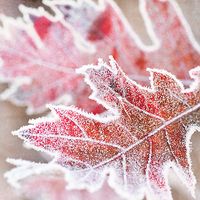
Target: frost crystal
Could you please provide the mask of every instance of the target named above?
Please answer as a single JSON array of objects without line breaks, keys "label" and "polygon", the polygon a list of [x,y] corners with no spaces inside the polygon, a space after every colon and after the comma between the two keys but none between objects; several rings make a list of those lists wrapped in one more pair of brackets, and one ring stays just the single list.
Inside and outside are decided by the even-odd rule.
[{"label": "frost crystal", "polygon": [[199,81],[200,67],[195,68],[190,71],[190,75],[194,80],[190,87],[185,89],[182,83],[175,76],[164,70],[154,69],[147,69],[150,72],[151,88],[144,87],[133,81],[127,77],[111,56],[109,65],[100,60],[98,65],[83,66],[78,72],[84,74],[86,82],[89,84],[93,91],[91,98],[95,100],[109,110],[107,116],[95,115],[86,113],[74,107],[56,106],[50,106],[51,110],[55,114],[56,118],[48,119],[41,119],[30,121],[31,125],[20,129],[14,133],[32,145],[35,149],[52,153],[56,158],[52,161],[66,168],[70,188],[86,187],[92,191],[100,187],[103,183],[107,174],[109,174],[108,183],[120,194],[129,197],[142,198],[145,193],[149,195],[147,199],[156,200],[168,200],[172,199],[171,193],[168,185],[167,178],[168,169],[172,167],[187,186],[194,197],[195,179],[191,170],[189,142],[191,137],[195,130],[199,130],[199,114],[200,104]]},{"label": "frost crystal", "polygon": [[183,79],[187,85],[188,77],[188,70],[200,64],[199,46],[195,40],[189,26],[183,16],[178,6],[174,0],[165,1],[155,0],[140,0],[139,8],[144,19],[148,33],[152,41],[152,45],[148,46],[143,44],[137,34],[133,31],[125,18],[115,3],[111,0],[100,0],[98,4],[88,0],[68,1],[51,1],[46,0],[45,2],[55,13],[54,17],[40,8],[36,9],[21,6],[20,9],[23,15],[23,19],[12,19],[5,16],[1,18],[4,25],[1,29],[0,34],[0,54],[2,66],[0,70],[0,76],[2,80],[10,83],[10,87],[0,96],[4,99],[8,99],[20,105],[27,105],[29,114],[36,112],[44,111],[46,103],[57,103],[61,102],[66,105],[73,104],[86,110],[95,113],[99,113],[104,110],[92,101],[87,99],[90,92],[89,88],[83,83],[82,78],[75,73],[76,68],[89,63],[95,64],[99,57],[107,59],[108,55],[113,55],[116,60],[123,68],[127,75],[137,81],[148,83],[146,67],[156,67],[163,68],[176,75],[179,79]]}]

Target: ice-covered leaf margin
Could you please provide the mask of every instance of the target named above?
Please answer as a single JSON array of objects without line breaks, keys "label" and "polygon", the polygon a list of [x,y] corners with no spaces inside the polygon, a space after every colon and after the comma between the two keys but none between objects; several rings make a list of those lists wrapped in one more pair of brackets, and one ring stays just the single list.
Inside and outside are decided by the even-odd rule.
[{"label": "ice-covered leaf margin", "polygon": [[[97,58],[102,58],[107,59],[107,56],[112,54],[126,73],[135,80],[148,82],[145,68],[155,66],[166,69],[188,84],[188,70],[200,64],[200,48],[193,35],[190,27],[186,21],[178,5],[175,0],[163,1],[157,0],[153,1],[143,0],[139,0],[139,7],[152,44],[148,46],[144,44],[136,33],[131,27],[118,7],[112,0],[100,0],[97,4],[89,0],[67,1],[53,1],[47,0],[43,2],[56,13],[54,17],[41,8],[35,9],[22,6],[20,7],[23,17],[17,20],[3,16],[1,20],[5,26],[1,28],[0,51],[0,55],[2,58],[2,67],[0,71],[1,78],[11,85],[1,96],[3,99],[7,99],[19,105],[28,105],[27,113],[31,113],[43,111],[46,103],[55,103],[62,102],[67,105],[73,103],[80,107],[95,112],[99,110],[94,103],[93,107],[91,101],[87,101],[90,92],[80,79],[74,72],[76,68],[89,63],[96,63]],[[65,50],[63,55],[57,53],[60,46]],[[64,40],[60,41],[61,38],[69,38],[69,42]],[[13,55],[13,51],[18,53],[19,55]],[[20,56],[25,52],[25,57]],[[54,46],[56,42],[59,46]],[[54,42],[49,44],[49,41]],[[76,55],[75,57],[70,54]]]},{"label": "ice-covered leaf margin", "polygon": [[200,130],[199,126],[200,122],[199,112],[200,106],[199,76],[200,72],[200,67],[195,68],[190,71],[190,75],[194,80],[190,87],[185,89],[182,83],[173,75],[163,70],[153,69],[149,69],[150,73],[151,88],[144,87],[131,80],[125,75],[112,57],[110,57],[110,66],[100,60],[97,66],[91,65],[83,67],[79,72],[84,73],[86,81],[94,91],[91,97],[110,111],[110,115],[106,116],[95,115],[86,113],[74,107],[56,106],[49,106],[56,117],[52,119],[44,119],[32,120],[29,126],[23,127],[14,133],[32,145],[37,150],[48,152],[56,156],[53,161],[63,166],[67,169],[67,179],[71,188],[86,187],[92,191],[100,188],[105,179],[106,175],[109,174],[109,183],[118,193],[127,197],[134,197],[140,199],[145,194],[151,199],[168,200],[172,198],[167,179],[168,168],[173,168],[194,196],[195,179],[191,169],[190,150],[190,140],[193,133]]},{"label": "ice-covered leaf margin", "polygon": [[92,193],[84,189],[75,190],[71,190],[67,188],[67,181],[65,175],[65,169],[59,165],[48,163],[37,163],[23,160],[7,159],[7,162],[11,164],[17,166],[12,170],[11,170],[5,174],[5,177],[10,184],[15,188],[20,197],[22,197],[33,200],[39,199],[58,200],[70,200],[74,199],[81,200],[92,200],[94,199],[101,200],[106,198],[114,200],[123,200],[120,196],[116,194],[114,190],[109,187],[105,181],[104,185],[99,190],[94,193]]},{"label": "ice-covered leaf margin", "polygon": [[[48,174],[60,172],[57,174],[61,173],[65,174],[65,168],[64,168],[59,165],[55,163],[37,163],[29,161],[18,159],[12,159],[8,158],[7,161],[9,163],[17,167],[14,168],[3,175],[7,180],[8,183],[12,186],[17,189],[20,189],[21,185],[21,183],[19,183],[28,177],[38,174],[38,175],[41,174],[46,173]],[[65,180],[65,177],[64,178]]]}]

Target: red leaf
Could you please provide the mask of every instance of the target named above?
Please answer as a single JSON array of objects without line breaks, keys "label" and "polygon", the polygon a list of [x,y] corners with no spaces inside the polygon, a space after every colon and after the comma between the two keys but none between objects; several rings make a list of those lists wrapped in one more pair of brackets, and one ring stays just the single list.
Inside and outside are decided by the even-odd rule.
[{"label": "red leaf", "polygon": [[110,66],[104,63],[100,60],[98,66],[86,66],[79,71],[85,75],[86,81],[93,90],[92,98],[109,110],[111,112],[107,116],[95,115],[89,114],[72,107],[56,106],[50,106],[51,110],[55,113],[56,119],[41,119],[31,122],[32,125],[22,128],[15,134],[40,150],[50,152],[56,155],[54,161],[65,167],[69,170],[69,182],[74,188],[78,185],[85,185],[90,188],[94,188],[102,184],[106,174],[109,173],[109,183],[115,188],[117,192],[138,198],[143,196],[145,192],[150,195],[149,199],[158,199],[167,200],[172,199],[167,180],[167,173],[169,168],[173,167],[181,179],[185,182],[194,196],[194,187],[195,181],[191,168],[189,143],[191,136],[195,130],[199,130],[199,114],[200,104],[199,81],[200,67],[196,68],[190,71],[190,76],[195,80],[188,89],[185,89],[182,83],[177,80],[175,76],[163,70],[153,69],[149,69],[151,84],[151,88],[144,87],[129,79],[121,70],[111,57]]},{"label": "red leaf", "polygon": [[5,17],[1,19],[4,24],[1,32],[0,47],[0,56],[2,59],[3,65],[0,71],[1,78],[10,83],[10,88],[1,95],[5,99],[9,99],[18,104],[28,106],[28,113],[37,112],[43,110],[46,103],[62,101],[65,105],[71,103],[95,113],[103,111],[95,103],[87,98],[90,91],[83,83],[81,77],[77,75],[74,71],[77,67],[90,63],[95,63],[98,57],[106,59],[108,55],[113,55],[117,62],[122,66],[124,71],[132,78],[139,81],[147,81],[145,68],[154,66],[167,69],[181,79],[188,80],[187,70],[200,64],[199,46],[195,40],[189,27],[175,1],[145,0],[140,0],[140,8],[147,27],[148,32],[153,44],[149,46],[144,45],[136,34],[131,28],[119,9],[112,0],[108,0],[100,1],[100,4],[96,4],[89,0],[83,0],[75,3],[71,1],[64,2],[52,1],[46,1],[46,3],[56,14],[54,17],[40,9],[35,9],[20,7],[23,14],[22,20],[17,20]]}]

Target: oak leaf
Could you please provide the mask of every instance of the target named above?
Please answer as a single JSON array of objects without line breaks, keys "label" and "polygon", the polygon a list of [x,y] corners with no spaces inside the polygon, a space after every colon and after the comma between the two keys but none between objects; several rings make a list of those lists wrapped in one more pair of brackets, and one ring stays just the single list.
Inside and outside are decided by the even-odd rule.
[{"label": "oak leaf", "polygon": [[147,78],[146,67],[158,67],[163,68],[174,74],[179,78],[188,81],[188,70],[200,64],[199,47],[195,39],[189,26],[175,1],[145,0],[140,0],[139,8],[144,19],[152,44],[148,46],[144,44],[136,33],[132,29],[127,21],[115,3],[111,0],[101,0],[98,4],[89,0],[73,1],[47,1],[44,3],[55,12],[55,17],[40,8],[36,9],[20,6],[23,17],[17,20],[3,16],[1,20],[4,25],[1,29],[0,34],[0,54],[2,66],[0,70],[0,78],[10,84],[9,88],[0,96],[4,99],[8,99],[17,104],[28,106],[27,112],[30,114],[37,112],[44,111],[46,103],[56,103],[61,102],[66,105],[72,103],[86,110],[95,113],[100,113],[103,109],[97,106],[94,101],[88,100],[88,96],[90,92],[89,88],[83,83],[82,78],[75,73],[76,68],[89,63],[95,63],[99,57],[106,59],[108,55],[113,55],[128,76],[140,82],[148,82]]},{"label": "oak leaf", "polygon": [[95,192],[91,192],[84,189],[75,190],[71,190],[67,188],[67,180],[65,177],[65,170],[61,167],[54,164],[36,163],[28,161],[22,160],[8,159],[7,161],[11,164],[17,166],[5,174],[7,180],[13,187],[17,189],[18,193],[23,197],[30,200],[42,199],[55,200],[95,200],[101,200],[105,198],[115,200],[123,200],[114,190],[110,188],[106,182],[103,185],[99,190]]},{"label": "oak leaf", "polygon": [[30,121],[31,125],[20,129],[14,133],[38,150],[44,151],[52,153],[55,157],[54,161],[67,169],[69,184],[72,187],[82,186],[94,189],[98,188],[103,182],[107,174],[109,175],[109,184],[120,194],[141,199],[145,193],[150,200],[168,200],[172,199],[171,193],[167,181],[167,175],[169,168],[173,168],[190,190],[194,197],[194,193],[195,179],[191,170],[190,151],[189,145],[191,137],[195,130],[199,130],[199,123],[200,95],[199,86],[200,68],[198,67],[191,70],[190,75],[194,80],[189,88],[184,88],[183,84],[176,77],[165,70],[153,69],[147,69],[150,73],[150,87],[146,87],[142,86],[128,78],[113,59],[111,56],[109,65],[100,60],[98,65],[91,65],[85,66],[78,71],[85,75],[85,79],[93,91],[91,98],[104,106],[108,111],[107,115],[95,115],[86,113],[74,107],[56,106],[49,106],[56,117],[52,119],[41,119]]}]

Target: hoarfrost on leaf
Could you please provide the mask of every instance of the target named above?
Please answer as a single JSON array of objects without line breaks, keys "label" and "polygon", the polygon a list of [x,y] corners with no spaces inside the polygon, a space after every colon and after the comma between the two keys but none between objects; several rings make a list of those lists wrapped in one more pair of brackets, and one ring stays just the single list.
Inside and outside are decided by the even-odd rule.
[{"label": "hoarfrost on leaf", "polygon": [[21,195],[26,198],[30,200],[42,199],[55,200],[93,200],[95,196],[95,200],[101,200],[105,198],[115,200],[124,200],[120,196],[115,193],[105,182],[101,189],[100,189],[94,193],[92,193],[84,189],[76,190],[67,190],[67,181],[65,178],[65,170],[61,167],[54,164],[45,164],[35,163],[27,161],[21,160],[8,159],[8,162],[16,166],[14,169],[6,173],[5,177],[7,178],[8,182],[12,184],[16,188],[17,188]]},{"label": "hoarfrost on leaf", "polygon": [[144,45],[137,34],[132,30],[129,24],[113,0],[100,0],[98,4],[89,0],[69,1],[54,1],[46,0],[44,3],[55,12],[55,16],[49,14],[41,8],[35,9],[22,6],[20,7],[23,17],[19,19],[14,19],[2,16],[1,20],[4,25],[1,29],[0,50],[1,63],[0,76],[2,80],[10,83],[10,87],[1,95],[3,99],[8,99],[18,104],[28,106],[28,113],[44,111],[46,103],[56,103],[61,102],[66,105],[72,103],[88,111],[95,113],[101,113],[103,109],[87,98],[90,93],[89,88],[83,83],[82,78],[75,73],[76,68],[89,63],[95,63],[99,57],[106,59],[108,55],[113,55],[128,76],[140,82],[148,82],[145,68],[154,66],[166,69],[178,77],[188,82],[188,70],[200,64],[199,47],[180,9],[174,0],[165,1],[157,0],[152,1],[144,0],[140,0],[139,7],[145,22],[147,30],[152,41],[152,45],[148,46]]},{"label": "hoarfrost on leaf", "polygon": [[194,68],[189,72],[192,79],[194,79],[189,88],[185,89],[183,83],[170,73],[159,69],[148,69],[150,76],[150,87],[144,87],[128,78],[112,57],[110,57],[110,65],[106,64],[100,59],[98,65],[87,65],[77,71],[85,75],[85,80],[90,86],[93,91],[91,98],[104,106],[108,111],[107,116],[96,115],[87,113],[74,107],[58,106],[49,106],[56,117],[51,119],[44,119],[32,120],[30,125],[22,128],[14,133],[33,146],[35,149],[51,153],[56,157],[53,161],[66,168],[67,172],[67,179],[71,188],[75,188],[84,186],[93,191],[101,186],[108,174],[109,175],[108,182],[119,194],[140,199],[146,194],[150,200],[170,200],[172,198],[167,179],[168,168],[173,168],[179,177],[186,185],[194,197],[195,179],[191,170],[190,151],[189,145],[191,137],[195,130],[199,130],[199,118],[200,100],[199,81],[200,67]]}]

